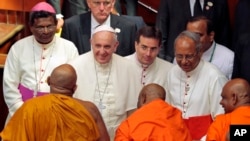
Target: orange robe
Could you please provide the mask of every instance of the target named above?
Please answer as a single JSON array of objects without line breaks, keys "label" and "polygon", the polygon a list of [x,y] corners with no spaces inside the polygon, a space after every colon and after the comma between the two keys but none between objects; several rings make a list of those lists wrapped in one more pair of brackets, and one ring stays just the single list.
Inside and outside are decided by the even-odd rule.
[{"label": "orange robe", "polygon": [[139,109],[136,111],[124,121],[122,123],[119,127],[116,132],[115,141],[133,140],[138,141],[160,140],[175,141],[191,141],[191,136],[182,118],[181,112],[177,109],[168,104],[164,101],[159,99],[157,99],[143,106]]},{"label": "orange robe", "polygon": [[70,140],[74,141],[78,140],[85,141],[92,141],[97,140],[100,136],[97,127],[93,118],[87,110],[78,102],[72,98],[63,95],[55,94],[51,94],[42,96],[28,100],[19,108],[10,120],[0,135],[4,141],[63,141]]},{"label": "orange robe", "polygon": [[231,124],[250,124],[250,106],[241,106],[233,111],[233,112],[227,114],[219,115],[216,117],[214,121],[210,126],[208,130],[206,141],[225,141],[226,139],[227,134],[229,134],[230,123]]}]

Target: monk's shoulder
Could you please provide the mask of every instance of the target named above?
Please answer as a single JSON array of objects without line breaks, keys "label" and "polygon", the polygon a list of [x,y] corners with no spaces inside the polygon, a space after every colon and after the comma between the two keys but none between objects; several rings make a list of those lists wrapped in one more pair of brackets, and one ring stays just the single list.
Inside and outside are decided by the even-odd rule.
[{"label": "monk's shoulder", "polygon": [[88,101],[84,101],[79,99],[75,99],[79,102],[80,102],[80,104],[84,106],[88,112],[92,115],[95,120],[97,119],[97,115],[99,111],[98,110],[98,109],[94,103]]}]

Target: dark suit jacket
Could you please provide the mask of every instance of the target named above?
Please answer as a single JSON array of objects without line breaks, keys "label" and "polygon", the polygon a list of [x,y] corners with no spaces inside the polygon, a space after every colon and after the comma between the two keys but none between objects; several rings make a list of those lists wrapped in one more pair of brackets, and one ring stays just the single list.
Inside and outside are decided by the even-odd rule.
[{"label": "dark suit jacket", "polygon": [[63,0],[62,8],[61,10],[61,6],[60,4],[61,0],[46,0],[46,2],[47,2],[53,6],[56,11],[57,14],[63,14],[64,18],[65,19],[66,19],[72,16],[79,14],[86,13],[88,10],[89,9],[87,4],[86,0]]},{"label": "dark suit jacket", "polygon": [[129,20],[130,21],[136,24],[136,26],[137,30],[138,30],[143,27],[147,25],[146,24],[141,16],[133,16],[125,15],[121,15],[121,17],[122,17]]},{"label": "dark suit jacket", "polygon": [[239,37],[238,42],[237,40],[235,51],[234,64],[232,78],[238,78],[238,77],[246,79],[250,84],[250,64],[249,66],[250,58],[250,54],[249,56],[250,50],[250,31],[249,33],[241,34]]},{"label": "dark suit jacket", "polygon": [[[89,51],[90,49],[90,40],[89,42],[91,35],[91,13],[89,12],[87,13],[86,13],[74,16],[66,20],[63,27],[61,36],[64,38],[69,40],[73,42],[76,46],[78,48],[79,54],[82,54]],[[118,37],[119,45],[117,49],[116,53],[122,56],[126,56],[131,54],[134,53],[134,44],[136,31],[136,27],[134,23],[128,21],[121,17],[114,15],[111,14],[111,27],[115,28],[119,28],[121,32],[117,33]]]},{"label": "dark suit jacket", "polygon": [[250,25],[249,27],[250,23],[250,0],[239,0],[239,1],[236,8],[235,15],[235,23],[234,32],[233,49],[237,48],[237,45],[234,44],[237,43],[238,39],[241,35],[241,34],[250,33]]},{"label": "dark suit jacket", "polygon": [[[172,61],[174,57],[174,41],[178,34],[185,30],[187,21],[191,16],[190,4],[189,0],[161,0],[160,2],[160,6],[158,12],[156,24],[158,28],[159,27],[163,34],[163,41],[162,39],[163,46],[161,49],[159,56],[164,59],[167,59],[168,61]],[[215,29],[215,41],[226,46],[228,46],[230,39],[229,31],[230,29],[229,16],[228,11],[227,0],[204,0],[204,4],[203,13],[206,16],[214,23]],[[212,2],[214,6],[210,6],[208,10],[207,7],[206,9],[208,1]]]}]

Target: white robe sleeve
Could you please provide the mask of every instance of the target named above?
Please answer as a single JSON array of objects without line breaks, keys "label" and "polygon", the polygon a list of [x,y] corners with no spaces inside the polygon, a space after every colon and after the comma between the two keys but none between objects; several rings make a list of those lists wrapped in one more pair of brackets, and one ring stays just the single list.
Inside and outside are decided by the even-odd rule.
[{"label": "white robe sleeve", "polygon": [[6,61],[4,69],[3,82],[3,86],[4,98],[7,105],[9,109],[9,114],[12,116],[14,113],[23,103],[22,97],[20,93],[19,92],[18,87],[20,80],[20,73],[18,63],[18,59],[17,55],[19,53],[14,51],[16,50],[13,49],[14,47],[13,45],[10,51],[9,52]]}]

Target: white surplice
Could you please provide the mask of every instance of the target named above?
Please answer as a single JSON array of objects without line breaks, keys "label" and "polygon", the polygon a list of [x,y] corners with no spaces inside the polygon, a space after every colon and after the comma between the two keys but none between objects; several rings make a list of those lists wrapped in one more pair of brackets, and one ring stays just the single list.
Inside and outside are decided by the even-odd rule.
[{"label": "white surplice", "polygon": [[33,35],[28,37],[27,37],[16,42],[11,48],[8,54],[4,69],[3,82],[3,88],[5,101],[9,109],[10,115],[13,115],[16,110],[23,104],[22,96],[18,89],[18,85],[21,84],[31,90],[35,90],[38,83],[38,91],[43,92],[49,92],[50,90],[48,85],[46,81],[48,76],[50,75],[54,68],[62,64],[66,63],[70,60],[78,56],[78,52],[77,49],[73,43],[69,41],[59,37],[55,36],[52,42],[48,44],[44,45],[41,44],[36,41]]}]

